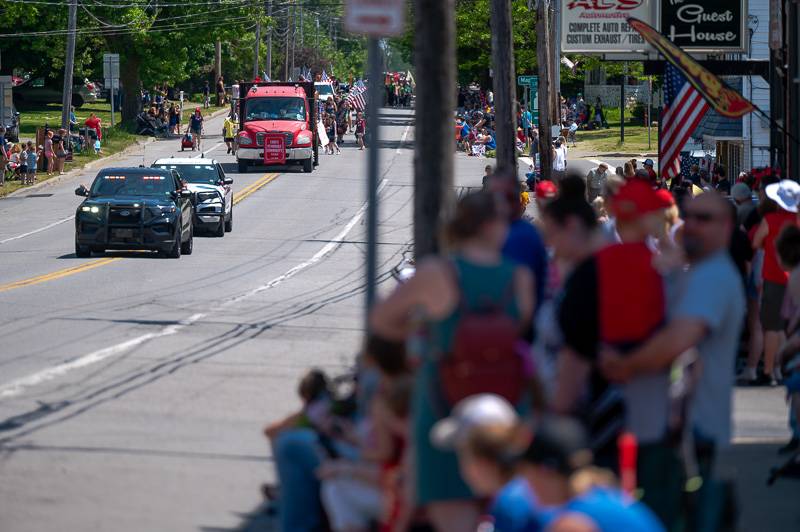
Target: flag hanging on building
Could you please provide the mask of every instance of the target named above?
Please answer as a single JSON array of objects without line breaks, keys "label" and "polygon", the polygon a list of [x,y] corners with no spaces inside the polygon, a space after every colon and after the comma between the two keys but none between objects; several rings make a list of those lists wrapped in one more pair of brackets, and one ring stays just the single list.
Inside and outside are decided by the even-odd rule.
[{"label": "flag hanging on building", "polygon": [[709,108],[709,104],[703,96],[683,75],[677,68],[668,62],[665,67],[664,84],[664,108],[661,135],[659,141],[659,151],[661,174],[664,179],[670,179],[681,174],[681,151],[690,137]]},{"label": "flag hanging on building", "polygon": [[752,103],[735,90],[729,87],[717,76],[713,74],[700,64],[688,54],[655,29],[641,20],[632,17],[627,19],[628,24],[638,32],[648,42],[660,52],[669,64],[679,70],[683,76],[720,115],[729,118],[739,118],[758,109]]}]

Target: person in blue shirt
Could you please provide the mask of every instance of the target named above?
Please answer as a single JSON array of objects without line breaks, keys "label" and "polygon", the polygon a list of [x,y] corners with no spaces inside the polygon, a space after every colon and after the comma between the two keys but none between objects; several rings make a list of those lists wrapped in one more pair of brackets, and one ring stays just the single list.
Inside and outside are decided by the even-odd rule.
[{"label": "person in blue shirt", "polygon": [[539,504],[551,510],[538,512],[540,526],[546,530],[559,530],[613,532],[664,532],[664,526],[645,505],[632,499],[615,487],[612,474],[592,467],[592,455],[585,430],[579,422],[571,418],[558,416],[545,416],[539,420],[527,448],[519,459],[519,472],[528,482],[536,496]]},{"label": "person in blue shirt", "polygon": [[493,133],[489,133],[489,136],[485,144],[487,150],[496,150],[496,141],[495,136]]},{"label": "person in blue shirt", "polygon": [[[490,180],[490,190],[501,195],[508,203],[510,222],[508,234],[502,251],[503,256],[529,268],[534,275],[535,299],[535,310],[539,308],[544,296],[547,277],[548,255],[544,242],[539,232],[533,224],[523,218],[524,213],[520,199],[520,183],[510,175],[495,174]],[[528,339],[532,341],[532,331]]]},{"label": "person in blue shirt", "polygon": [[432,442],[439,448],[456,448],[461,474],[476,497],[490,499],[477,530],[499,532],[535,532],[540,530],[539,523],[546,519],[538,514],[541,509],[528,483],[515,474],[515,460],[513,452],[516,440],[526,437],[527,431],[520,423],[515,408],[503,398],[492,394],[479,394],[464,399],[455,406],[450,416],[438,422],[431,431]]}]

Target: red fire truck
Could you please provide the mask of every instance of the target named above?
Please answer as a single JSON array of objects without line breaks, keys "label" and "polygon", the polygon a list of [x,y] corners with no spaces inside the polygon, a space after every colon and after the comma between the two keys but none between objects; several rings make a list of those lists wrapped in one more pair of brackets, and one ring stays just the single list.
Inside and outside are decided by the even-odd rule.
[{"label": "red fire truck", "polygon": [[[259,165],[301,165],[304,172],[309,173],[318,165],[317,107],[313,82],[254,82],[239,84],[239,131],[236,138],[237,147],[236,154],[239,173],[247,172],[250,166]],[[283,150],[280,142],[277,137],[283,137]]]}]

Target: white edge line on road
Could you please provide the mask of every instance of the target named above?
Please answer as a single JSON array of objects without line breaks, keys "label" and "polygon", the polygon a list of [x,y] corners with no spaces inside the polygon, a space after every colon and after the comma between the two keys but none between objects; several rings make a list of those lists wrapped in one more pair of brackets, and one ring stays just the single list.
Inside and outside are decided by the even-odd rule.
[{"label": "white edge line on road", "polygon": [[[365,214],[368,206],[365,202],[340,232],[308,260],[291,268],[283,274],[250,291],[222,302],[207,313],[194,314],[176,324],[169,325],[156,332],[148,333],[85,355],[73,360],[59,364],[0,386],[0,400],[18,395],[27,389],[62,376],[74,370],[92,365],[114,356],[119,355],[147,341],[175,334],[198,321],[204,319],[210,313],[221,310],[280,284],[320,261],[342,243],[347,235],[361,220]],[[379,194],[387,184],[388,180],[384,179],[377,188]]]},{"label": "white edge line on road", "polygon": [[74,215],[73,215],[66,218],[59,220],[48,225],[32,231],[19,235],[1,240],[0,239],[0,244],[5,244],[5,243],[24,238],[44,231],[56,226],[74,219]]},{"label": "white edge line on road", "polygon": [[608,163],[606,163],[597,159],[588,159],[588,161],[596,165],[605,164],[611,169],[612,167],[613,166]]},{"label": "white edge line on road", "polygon": [[212,152],[217,148],[223,144],[225,143],[223,142],[219,142],[211,148],[205,151],[201,150],[199,154],[192,156],[192,158],[200,158],[207,154]]},{"label": "white edge line on road", "polygon": [[402,135],[400,142],[400,144],[396,150],[396,154],[400,154],[402,149],[403,144],[405,143],[406,139],[411,127],[410,123],[409,125],[407,125]]}]

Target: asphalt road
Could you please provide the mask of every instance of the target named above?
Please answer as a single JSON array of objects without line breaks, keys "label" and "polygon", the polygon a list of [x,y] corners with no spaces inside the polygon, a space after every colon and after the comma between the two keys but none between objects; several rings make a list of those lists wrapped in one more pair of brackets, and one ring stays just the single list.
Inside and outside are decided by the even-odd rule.
[{"label": "asphalt road", "polygon": [[[347,370],[362,338],[365,244],[364,212],[366,153],[356,149],[351,135],[341,156],[323,156],[315,173],[257,171],[240,175],[220,142],[220,118],[209,121],[204,147],[225,165],[239,199],[234,209],[234,230],[223,238],[196,237],[194,253],[179,260],[162,259],[143,253],[113,253],[88,259],[74,258],[72,216],[80,200],[72,192],[79,183],[90,183],[97,169],[19,197],[0,200],[0,431],[0,531],[87,530],[228,530],[241,526],[260,502],[258,485],[274,478],[268,446],[261,435],[262,425],[298,407],[295,388],[299,375],[314,365],[335,373]],[[386,109],[381,152],[379,274],[383,290],[391,286],[391,271],[410,247],[414,132],[410,112]],[[778,390],[745,390],[737,396],[737,437],[770,443],[786,437],[784,411]],[[137,165],[179,153],[179,140],[157,141],[115,165]],[[486,160],[456,156],[457,187],[478,187]],[[596,163],[574,160],[583,173]]]}]

